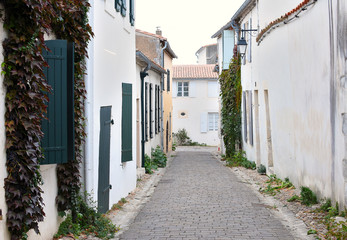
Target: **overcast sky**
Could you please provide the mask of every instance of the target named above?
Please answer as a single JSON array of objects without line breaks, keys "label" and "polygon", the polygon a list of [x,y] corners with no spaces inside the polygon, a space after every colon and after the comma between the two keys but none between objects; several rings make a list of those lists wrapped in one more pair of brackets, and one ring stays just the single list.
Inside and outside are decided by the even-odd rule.
[{"label": "overcast sky", "polygon": [[155,0],[136,0],[136,14],[135,27],[148,32],[155,33],[157,25],[161,27],[163,34],[168,40],[173,50],[179,58],[174,61],[174,64],[195,64],[197,59],[195,55],[196,51],[202,46],[213,43],[217,40],[210,37],[215,33],[230,20],[233,15],[245,0]]}]

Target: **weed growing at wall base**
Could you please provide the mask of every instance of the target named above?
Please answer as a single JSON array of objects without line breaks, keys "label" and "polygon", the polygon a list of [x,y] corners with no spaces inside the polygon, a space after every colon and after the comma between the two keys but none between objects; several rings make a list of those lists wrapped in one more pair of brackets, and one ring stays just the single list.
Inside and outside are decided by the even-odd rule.
[{"label": "weed growing at wall base", "polygon": [[256,165],[255,163],[250,161],[246,158],[245,153],[244,151],[240,151],[235,153],[234,154],[231,158],[227,158],[226,160],[227,162],[227,166],[230,167],[235,167],[240,166],[244,167],[248,169],[256,169]]}]

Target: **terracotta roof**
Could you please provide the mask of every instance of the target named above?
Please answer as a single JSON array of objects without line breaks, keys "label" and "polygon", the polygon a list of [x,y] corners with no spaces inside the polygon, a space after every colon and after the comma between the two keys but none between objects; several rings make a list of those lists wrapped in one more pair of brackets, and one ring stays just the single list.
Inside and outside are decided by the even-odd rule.
[{"label": "terracotta roof", "polygon": [[215,65],[213,64],[208,64],[206,65],[174,65],[173,68],[173,79],[218,79],[218,75],[219,76],[217,72],[213,72]]},{"label": "terracotta roof", "polygon": [[138,29],[136,29],[136,32],[141,33],[145,35],[151,36],[156,38],[160,38],[158,39],[166,41],[168,39],[164,37],[163,36],[151,33]]}]

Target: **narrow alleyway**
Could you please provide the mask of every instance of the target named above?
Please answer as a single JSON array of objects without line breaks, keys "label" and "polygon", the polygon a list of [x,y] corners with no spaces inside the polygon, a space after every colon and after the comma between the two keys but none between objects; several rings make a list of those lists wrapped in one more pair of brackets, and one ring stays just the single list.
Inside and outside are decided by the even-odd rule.
[{"label": "narrow alleyway", "polygon": [[121,235],[120,239],[205,239],[294,239],[290,232],[283,226],[279,220],[272,216],[269,210],[261,204],[256,195],[229,170],[220,163],[208,152],[176,152],[176,156],[158,185],[151,199],[142,209],[129,229]]}]

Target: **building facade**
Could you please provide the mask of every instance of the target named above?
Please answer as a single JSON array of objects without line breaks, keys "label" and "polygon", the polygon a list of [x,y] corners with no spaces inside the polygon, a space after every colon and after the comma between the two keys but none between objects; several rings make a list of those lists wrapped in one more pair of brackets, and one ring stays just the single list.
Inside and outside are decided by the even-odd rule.
[{"label": "building facade", "polygon": [[[346,155],[347,151],[346,136],[346,111],[347,107],[346,94],[346,44],[347,4],[343,1],[304,1],[300,0],[292,1],[259,1],[247,0],[235,14],[231,20],[238,25],[240,36],[244,37],[247,42],[247,49],[242,61],[242,77],[243,99],[242,105],[243,147],[247,154],[248,159],[256,162],[258,166],[262,164],[266,166],[268,173],[274,173],[282,179],[288,177],[297,186],[308,186],[321,197],[331,198],[342,206],[347,206],[346,178],[347,174]],[[253,30],[257,31],[242,32],[239,30]]]},{"label": "building facade", "polygon": [[211,146],[219,146],[220,142],[218,131],[220,127],[219,120],[219,106],[218,102],[219,96],[219,92],[218,73],[213,71],[215,66],[213,63],[209,65],[174,65],[173,70],[173,117],[174,125],[173,130],[175,134],[181,129],[185,129],[188,133],[188,135],[193,142],[204,143]]}]

